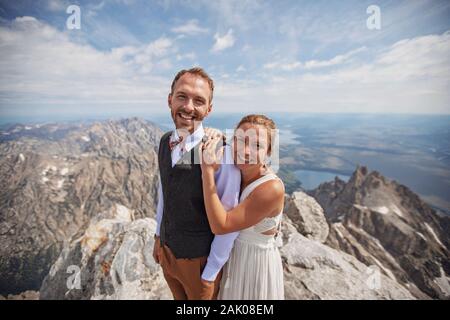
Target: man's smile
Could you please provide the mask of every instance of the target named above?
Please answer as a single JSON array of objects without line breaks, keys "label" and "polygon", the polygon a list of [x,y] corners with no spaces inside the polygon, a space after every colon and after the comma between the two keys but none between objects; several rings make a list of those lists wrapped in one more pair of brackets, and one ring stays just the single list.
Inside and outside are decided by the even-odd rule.
[{"label": "man's smile", "polygon": [[179,112],[176,114],[184,120],[189,121],[191,121],[195,119],[195,117],[194,116],[190,116],[180,112]]}]

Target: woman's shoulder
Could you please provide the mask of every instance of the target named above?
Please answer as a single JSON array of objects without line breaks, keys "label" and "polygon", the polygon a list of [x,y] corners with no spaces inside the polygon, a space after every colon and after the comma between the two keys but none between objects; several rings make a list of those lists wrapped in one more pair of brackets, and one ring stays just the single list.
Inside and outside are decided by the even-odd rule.
[{"label": "woman's shoulder", "polygon": [[267,181],[258,186],[254,191],[254,196],[258,198],[271,199],[273,199],[284,198],[285,190],[283,182],[276,175],[275,178]]}]

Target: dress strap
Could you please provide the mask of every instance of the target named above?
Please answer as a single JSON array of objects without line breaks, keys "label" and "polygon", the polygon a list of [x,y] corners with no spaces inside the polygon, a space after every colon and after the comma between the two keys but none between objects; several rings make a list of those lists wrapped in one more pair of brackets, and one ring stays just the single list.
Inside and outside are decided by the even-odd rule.
[{"label": "dress strap", "polygon": [[244,189],[242,192],[240,199],[241,201],[245,199],[254,189],[263,183],[270,180],[279,178],[274,174],[270,173],[268,174],[263,176],[259,178],[251,183],[246,187]]}]

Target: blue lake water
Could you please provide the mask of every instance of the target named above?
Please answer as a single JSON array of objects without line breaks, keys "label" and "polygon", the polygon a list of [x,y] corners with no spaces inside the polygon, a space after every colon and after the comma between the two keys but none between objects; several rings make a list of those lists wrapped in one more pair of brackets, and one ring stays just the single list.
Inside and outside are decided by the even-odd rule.
[{"label": "blue lake water", "polygon": [[318,187],[321,183],[334,180],[335,176],[337,176],[344,181],[348,181],[349,176],[334,173],[308,170],[296,170],[295,173],[297,178],[301,181],[303,189],[309,190]]}]

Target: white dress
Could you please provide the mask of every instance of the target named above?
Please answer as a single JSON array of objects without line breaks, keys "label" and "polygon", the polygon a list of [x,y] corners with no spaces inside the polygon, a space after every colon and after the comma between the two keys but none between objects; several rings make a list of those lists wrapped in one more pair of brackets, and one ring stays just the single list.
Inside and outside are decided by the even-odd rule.
[{"label": "white dress", "polygon": [[[279,231],[279,226],[281,222],[282,211],[277,216],[264,219],[255,225],[246,229],[240,231],[239,235],[235,241],[228,262],[225,264],[218,298],[222,300],[284,300],[283,271],[282,263],[278,247],[280,246],[281,238],[280,232],[278,232],[278,236],[261,234],[276,227]],[[267,174],[256,180],[247,186],[243,191],[240,198],[240,203],[258,186],[263,183],[272,179],[279,179],[275,174]]]}]

